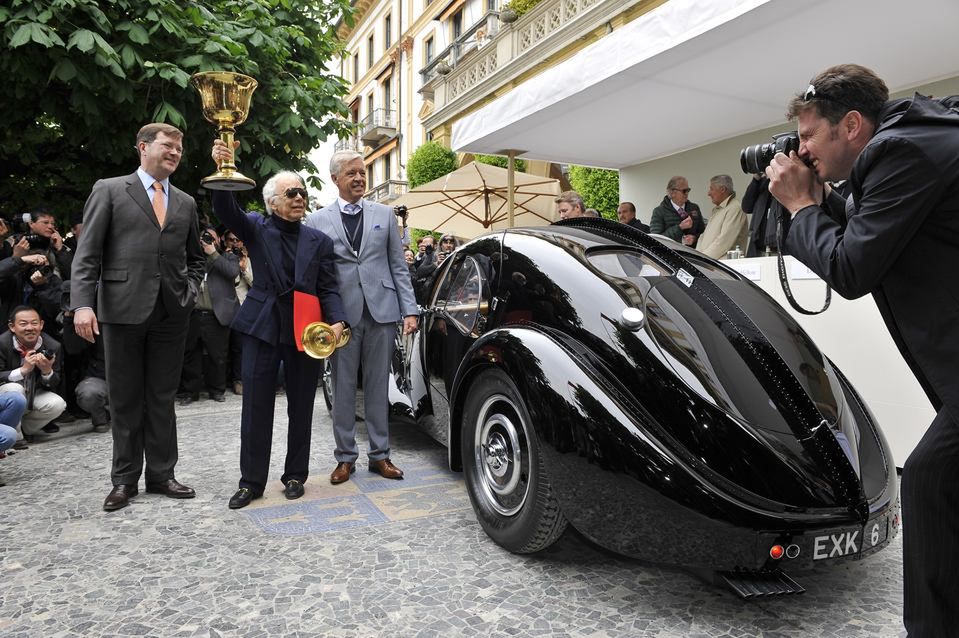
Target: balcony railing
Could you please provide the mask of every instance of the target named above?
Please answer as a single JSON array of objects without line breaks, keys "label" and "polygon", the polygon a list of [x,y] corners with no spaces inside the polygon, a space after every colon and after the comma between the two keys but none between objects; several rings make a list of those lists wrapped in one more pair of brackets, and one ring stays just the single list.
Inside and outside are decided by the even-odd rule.
[{"label": "balcony railing", "polygon": [[396,137],[397,133],[395,117],[395,113],[392,109],[376,109],[361,121],[359,138],[364,144],[375,147],[384,141]]},{"label": "balcony railing", "polygon": [[453,68],[471,53],[484,47],[500,30],[499,11],[494,11],[488,12],[449,46],[442,51],[428,64],[420,72],[421,78],[424,85],[444,74],[437,69]]},{"label": "balcony railing", "polygon": [[364,144],[356,137],[342,138],[336,142],[334,147],[336,151],[348,150],[362,152]]},{"label": "balcony railing", "polygon": [[[448,64],[449,69],[444,77],[436,74],[440,59],[420,71],[424,84],[422,92],[433,97],[434,103],[433,113],[423,120],[425,128],[430,129],[446,121],[455,114],[485,98],[501,87],[534,70],[543,60],[560,53],[581,39],[589,36],[618,15],[647,0],[543,0],[510,25],[498,27],[496,32],[475,53],[471,51]],[[439,55],[439,59],[459,43],[460,39],[450,48]]]},{"label": "balcony railing", "polygon": [[365,194],[363,198],[381,203],[388,203],[407,193],[409,184],[405,181],[390,179],[374,187]]}]

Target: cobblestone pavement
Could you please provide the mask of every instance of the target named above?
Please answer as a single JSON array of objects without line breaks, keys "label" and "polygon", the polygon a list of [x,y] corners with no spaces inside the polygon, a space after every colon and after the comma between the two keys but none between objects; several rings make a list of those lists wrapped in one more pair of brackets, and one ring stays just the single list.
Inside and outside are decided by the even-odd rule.
[{"label": "cobblestone pavement", "polygon": [[[107,514],[100,507],[110,487],[111,436],[91,433],[89,421],[63,426],[60,434],[0,462],[2,513],[0,520],[0,634],[6,637],[147,636],[394,636],[787,637],[901,636],[901,536],[876,557],[797,577],[807,594],[746,602],[691,575],[610,555],[569,531],[552,549],[535,556],[512,556],[487,539],[472,513],[461,476],[445,469],[446,450],[408,424],[393,426],[393,461],[408,473],[405,481],[388,481],[367,472],[363,463],[348,483],[332,487],[326,478],[333,467],[330,419],[318,397],[312,454],[314,472],[303,500],[285,501],[279,481],[285,449],[285,426],[275,428],[271,485],[263,499],[238,512],[226,508],[238,478],[240,397],[229,395],[225,405],[206,400],[178,410],[180,458],[176,477],[198,491],[195,500],[179,501],[142,492],[126,509]],[[277,423],[285,424],[285,397],[277,400]],[[361,423],[361,456],[366,451]]]}]

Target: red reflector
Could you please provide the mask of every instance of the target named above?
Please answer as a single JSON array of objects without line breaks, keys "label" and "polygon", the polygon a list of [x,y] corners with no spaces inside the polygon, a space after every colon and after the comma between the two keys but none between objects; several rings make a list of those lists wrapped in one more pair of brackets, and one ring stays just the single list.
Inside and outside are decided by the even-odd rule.
[{"label": "red reflector", "polygon": [[772,559],[777,560],[781,559],[784,554],[784,550],[783,546],[777,544],[771,547],[769,554]]}]

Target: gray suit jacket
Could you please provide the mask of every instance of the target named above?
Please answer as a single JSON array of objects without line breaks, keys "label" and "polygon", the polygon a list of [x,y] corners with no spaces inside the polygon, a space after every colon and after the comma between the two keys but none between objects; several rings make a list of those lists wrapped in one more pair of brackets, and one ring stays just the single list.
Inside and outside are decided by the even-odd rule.
[{"label": "gray suit jacket", "polygon": [[418,312],[407,265],[403,259],[401,242],[392,208],[381,204],[360,200],[363,210],[363,230],[360,249],[356,254],[350,245],[342,221],[338,202],[307,216],[306,226],[322,231],[333,239],[338,286],[349,324],[358,325],[362,317],[364,302],[375,322],[384,323],[396,322],[405,316],[417,316]]},{"label": "gray suit jacket", "polygon": [[164,305],[171,316],[179,317],[188,314],[195,303],[198,286],[204,275],[205,260],[199,240],[196,204],[193,198],[171,185],[164,227],[160,228],[149,199],[137,174],[97,181],[86,203],[83,216],[84,226],[72,267],[71,308],[94,307],[99,321],[107,323],[136,324],[144,322],[152,312],[159,294],[163,295]]}]

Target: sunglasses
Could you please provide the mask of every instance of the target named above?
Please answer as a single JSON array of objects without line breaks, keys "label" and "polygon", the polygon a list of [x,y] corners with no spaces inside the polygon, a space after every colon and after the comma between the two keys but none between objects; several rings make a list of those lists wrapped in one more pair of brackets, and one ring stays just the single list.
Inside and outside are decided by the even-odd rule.
[{"label": "sunglasses", "polygon": [[290,199],[294,199],[298,195],[304,199],[308,199],[308,193],[306,189],[302,188],[290,188],[285,191],[286,198]]},{"label": "sunglasses", "polygon": [[833,97],[820,91],[818,91],[814,85],[810,84],[807,88],[803,95],[802,102],[808,103],[814,100],[834,102],[847,108],[851,108],[842,100]]},{"label": "sunglasses", "polygon": [[679,189],[674,189],[676,188],[670,190],[677,192],[681,192],[684,194],[688,195],[691,190],[691,188]]}]

